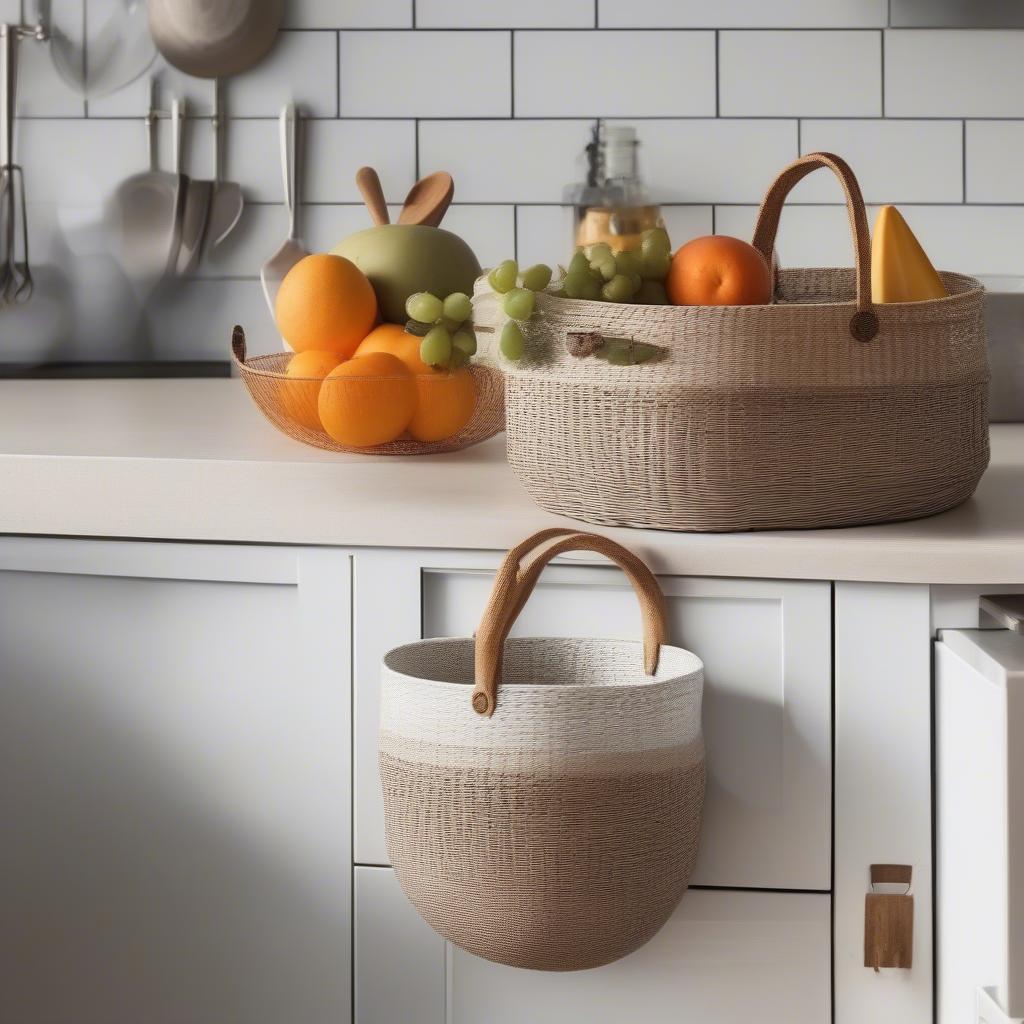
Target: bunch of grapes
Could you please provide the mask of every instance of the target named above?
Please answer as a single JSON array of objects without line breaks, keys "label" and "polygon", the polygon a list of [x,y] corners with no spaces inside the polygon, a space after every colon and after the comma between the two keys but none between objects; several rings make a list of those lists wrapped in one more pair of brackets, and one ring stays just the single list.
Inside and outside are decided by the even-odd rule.
[{"label": "bunch of grapes", "polygon": [[642,233],[640,250],[615,252],[605,243],[598,243],[575,253],[561,282],[561,294],[568,298],[639,304],[667,304],[667,298],[664,283],[671,261],[671,249],[668,233],[662,228],[653,228]]},{"label": "bunch of grapes", "polygon": [[477,342],[471,325],[466,326],[472,315],[471,299],[462,292],[453,293],[442,299],[427,292],[416,292],[406,300],[406,312],[411,319],[405,330],[422,336],[420,357],[424,363],[438,369],[454,370],[464,366],[476,352]]},{"label": "bunch of grapes", "polygon": [[515,260],[510,259],[502,262],[489,273],[488,280],[494,292],[503,296],[502,307],[505,314],[510,318],[503,327],[499,341],[500,352],[508,359],[514,361],[521,358],[525,351],[525,340],[520,323],[528,320],[533,316],[535,308],[535,293],[546,290],[551,281],[553,269],[543,264],[537,264],[528,268],[521,273]]}]

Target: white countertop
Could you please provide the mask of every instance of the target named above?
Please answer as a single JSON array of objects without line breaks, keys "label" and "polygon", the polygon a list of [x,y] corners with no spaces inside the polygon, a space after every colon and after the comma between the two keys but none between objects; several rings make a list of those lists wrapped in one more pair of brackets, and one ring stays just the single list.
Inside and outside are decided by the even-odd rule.
[{"label": "white countertop", "polygon": [[[558,523],[575,525],[536,508],[504,461],[504,436],[454,454],[405,458],[339,455],[309,447],[284,437],[261,417],[238,380],[0,381],[0,533],[354,546],[505,549],[535,530]],[[897,524],[828,530],[710,534],[691,534],[585,527],[615,536],[642,554],[657,571],[696,575],[939,583],[1024,584],[1024,428],[1023,424],[992,427],[992,463],[973,498],[958,508],[936,517]]]}]

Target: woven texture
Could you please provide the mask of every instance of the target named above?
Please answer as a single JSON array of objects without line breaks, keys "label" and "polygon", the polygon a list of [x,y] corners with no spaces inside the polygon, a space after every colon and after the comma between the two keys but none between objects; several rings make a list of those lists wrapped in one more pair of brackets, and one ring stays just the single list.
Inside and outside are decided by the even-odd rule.
[{"label": "woven texture", "polygon": [[[775,303],[761,306],[682,307],[617,305],[539,296],[539,315],[526,326],[527,351],[520,363],[506,363],[507,448],[510,465],[533,498],[545,509],[586,521],[617,525],[701,531],[841,526],[919,517],[946,510],[971,496],[988,463],[988,382],[983,289],[976,280],[956,274],[941,274],[950,296],[932,301],[871,306],[867,229],[857,182],[839,157],[814,153],[783,173],[765,198],[754,242],[771,253],[784,193],[810,170],[822,165],[841,173],[851,205],[857,267],[848,269],[791,269],[778,272]],[[594,358],[574,358],[566,349],[567,335],[575,331],[630,338],[660,347],[655,359],[635,366],[615,366]],[[474,301],[476,325],[497,333],[506,320],[483,278]]]},{"label": "woven texture", "polygon": [[637,949],[660,929],[682,897],[696,857],[705,784],[704,750],[700,726],[702,670],[699,660],[684,650],[663,646],[657,675],[644,676],[641,644],[622,641],[514,639],[505,644],[501,698],[492,718],[474,713],[469,698],[474,679],[473,639],[424,641],[389,653],[383,669],[380,759],[389,855],[404,892],[426,921],[444,937],[476,955],[512,966],[548,970],[573,970],[600,966]]},{"label": "woven texture", "polygon": [[[292,438],[317,447],[338,452],[386,455],[415,455],[455,451],[483,441],[504,430],[504,391],[501,371],[475,362],[469,366],[476,390],[476,404],[471,418],[463,429],[449,437],[435,442],[420,442],[406,436],[380,446],[352,447],[338,443],[320,427],[317,409],[318,381],[285,377],[285,371],[292,355],[285,353],[246,357],[242,329],[236,327],[232,345],[233,360],[242,380],[258,408],[275,427]],[[350,386],[357,388],[366,382],[354,379]]]}]

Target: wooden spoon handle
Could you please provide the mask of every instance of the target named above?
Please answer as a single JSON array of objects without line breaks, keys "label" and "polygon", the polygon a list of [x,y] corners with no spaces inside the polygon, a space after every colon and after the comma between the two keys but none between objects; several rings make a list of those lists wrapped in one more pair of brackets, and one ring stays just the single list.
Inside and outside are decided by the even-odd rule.
[{"label": "wooden spoon handle", "polygon": [[389,215],[381,184],[377,173],[372,167],[364,166],[358,170],[355,177],[356,183],[373,220],[375,225],[386,225],[390,223]]}]

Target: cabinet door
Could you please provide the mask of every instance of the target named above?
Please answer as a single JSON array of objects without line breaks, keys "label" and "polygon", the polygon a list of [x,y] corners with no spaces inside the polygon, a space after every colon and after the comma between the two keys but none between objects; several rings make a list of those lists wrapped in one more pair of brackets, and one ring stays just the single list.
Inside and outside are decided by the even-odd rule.
[{"label": "cabinet door", "polygon": [[830,1019],[830,901],[828,895],[749,892],[690,891],[666,926],[644,948],[616,963],[588,972],[553,973],[516,970],[486,961],[446,944],[425,926],[405,899],[390,869],[357,868],[356,968],[357,1018],[360,1024],[389,1024],[415,1020],[417,1024],[559,1024],[580,1020],[592,1024],[621,1024],[625,1021],[689,1021],[722,1024],[819,1024]]},{"label": "cabinet door", "polygon": [[0,853],[2,1019],[45,1024],[340,1024],[351,1017],[350,746],[350,560],[346,553],[321,550],[6,538],[0,542],[0,810],[5,827]]},{"label": "cabinet door", "polygon": [[[830,587],[827,583],[667,578],[661,580],[667,600],[671,642],[695,650],[706,666],[704,717],[709,779],[700,853],[693,884],[731,887],[830,890],[831,797],[831,738]],[[386,864],[376,748],[379,661],[386,647],[422,636],[468,635],[474,632],[491,585],[492,572],[481,568],[481,556],[451,554],[421,556],[409,554],[372,574],[366,585],[374,601],[362,594],[362,554],[357,559],[357,618],[361,643],[372,646],[365,660],[357,654],[357,763],[356,858],[361,863]],[[640,619],[636,599],[621,573],[600,566],[561,566],[547,570],[515,627],[517,635],[639,637]],[[363,608],[376,636],[364,639]]]}]

